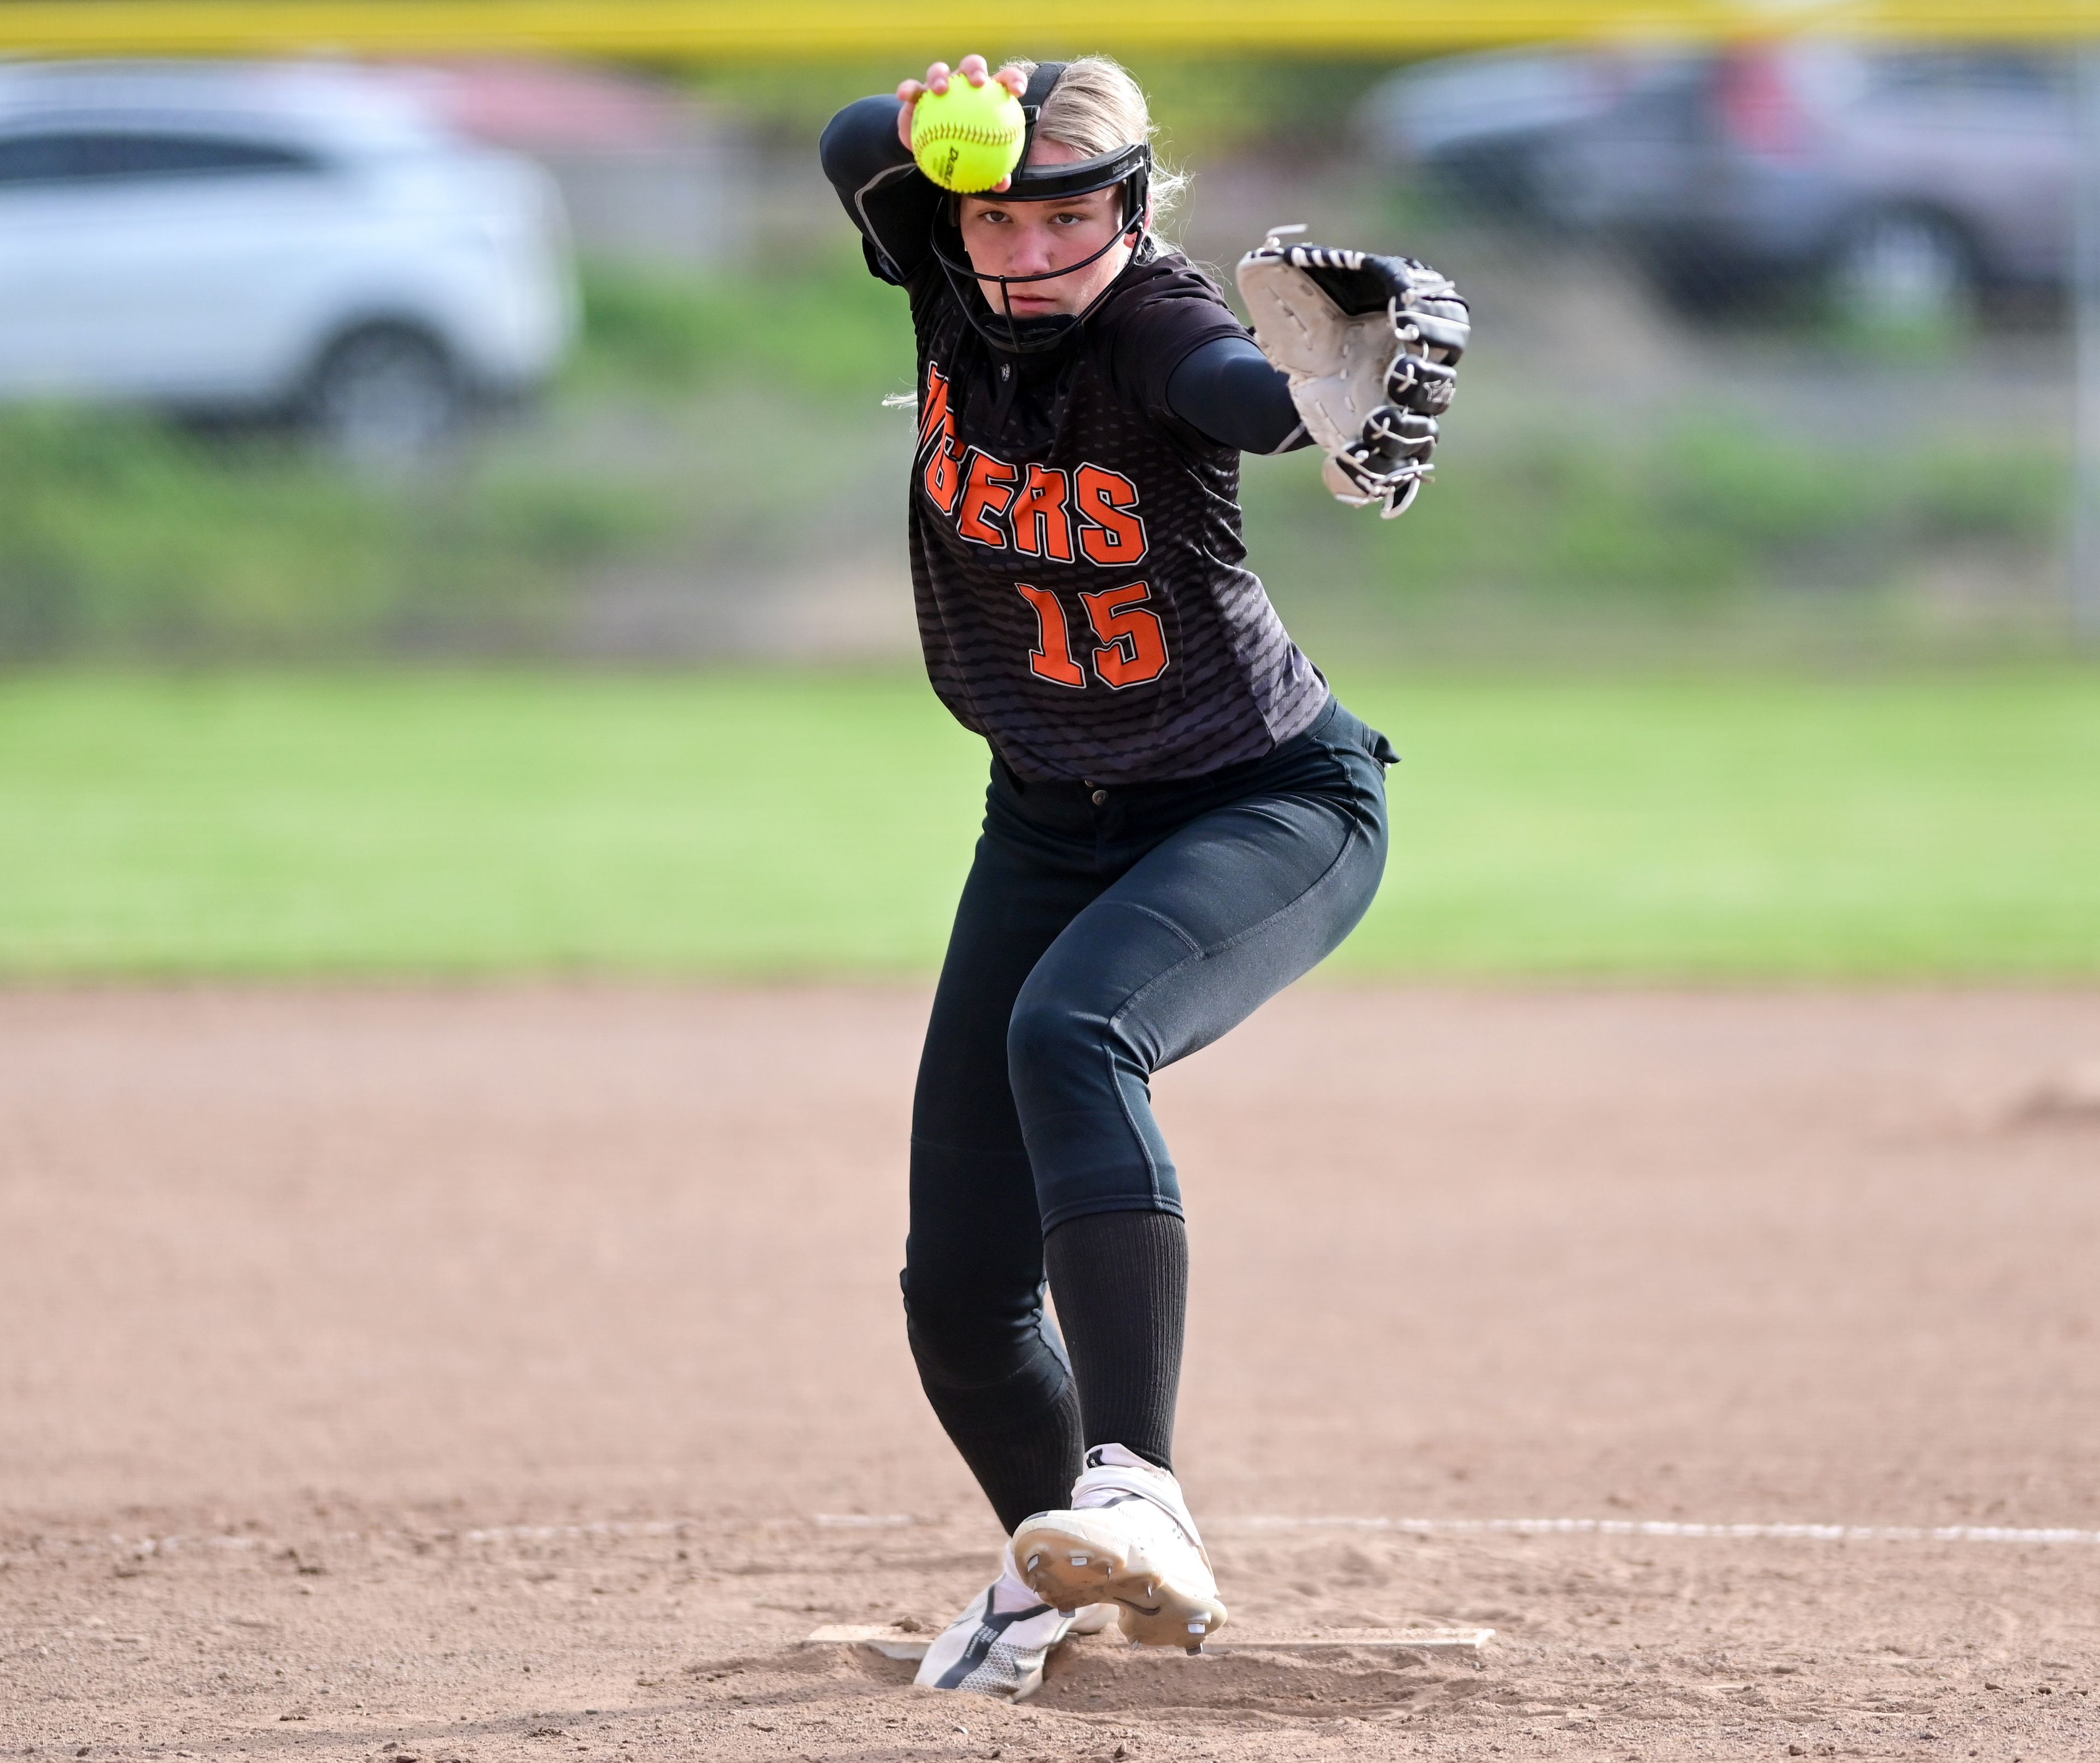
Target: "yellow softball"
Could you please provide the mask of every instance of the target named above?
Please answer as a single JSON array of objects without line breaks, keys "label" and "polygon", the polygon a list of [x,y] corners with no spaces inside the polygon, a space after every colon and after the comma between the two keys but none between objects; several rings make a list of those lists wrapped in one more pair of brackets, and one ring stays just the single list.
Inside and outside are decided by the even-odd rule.
[{"label": "yellow softball", "polygon": [[919,169],[938,186],[958,192],[970,193],[987,191],[1012,172],[1021,159],[1026,122],[1019,104],[1005,85],[992,79],[979,88],[959,75],[953,77],[945,94],[924,93],[913,108],[911,145]]}]

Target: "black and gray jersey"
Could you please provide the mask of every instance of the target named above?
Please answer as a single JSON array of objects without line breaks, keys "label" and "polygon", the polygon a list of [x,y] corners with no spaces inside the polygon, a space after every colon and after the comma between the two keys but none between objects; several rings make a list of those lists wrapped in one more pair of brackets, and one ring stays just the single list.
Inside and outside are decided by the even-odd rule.
[{"label": "black and gray jersey", "polygon": [[1145,247],[1068,343],[1044,355],[999,351],[975,330],[938,263],[871,233],[863,201],[854,215],[871,236],[870,267],[907,289],[918,347],[917,433],[908,489],[911,561],[920,632],[933,687],[960,722],[982,734],[1019,778],[1117,784],[1189,778],[1264,755],[1307,728],[1327,700],[1326,683],[1290,640],[1257,577],[1246,568],[1238,497],[1239,450],[1208,440],[1168,408],[1166,382],[1190,352],[1220,338],[1246,336],[1215,284],[1176,254]]}]

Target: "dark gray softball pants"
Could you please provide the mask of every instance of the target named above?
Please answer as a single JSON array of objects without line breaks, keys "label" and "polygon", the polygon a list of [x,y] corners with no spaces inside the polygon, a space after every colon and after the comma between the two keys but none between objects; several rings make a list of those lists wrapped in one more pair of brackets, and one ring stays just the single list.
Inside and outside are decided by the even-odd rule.
[{"label": "dark gray softball pants", "polygon": [[1383,871],[1388,838],[1383,770],[1396,757],[1385,739],[1331,700],[1310,728],[1267,757],[1189,780],[1094,789],[1077,783],[1024,783],[995,760],[983,828],[937,990],[915,1090],[911,1159],[911,1223],[902,1284],[921,1381],[951,1435],[1021,1424],[1060,1398],[1070,1378],[1061,1346],[1044,1313],[1043,1235],[1060,1223],[1094,1213],[1141,1209],[1181,1213],[1176,1172],[1150,1106],[1151,1072],[1214,1041],[1338,947],[1367,911]]}]

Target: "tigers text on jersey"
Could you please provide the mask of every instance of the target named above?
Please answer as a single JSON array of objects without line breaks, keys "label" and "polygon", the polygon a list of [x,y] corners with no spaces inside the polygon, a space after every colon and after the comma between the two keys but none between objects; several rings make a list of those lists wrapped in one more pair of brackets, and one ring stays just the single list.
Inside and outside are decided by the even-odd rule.
[{"label": "tigers text on jersey", "polygon": [[1244,334],[1213,286],[1175,254],[1157,254],[1127,268],[1072,343],[1043,356],[997,351],[970,326],[938,268],[924,267],[909,281],[919,358],[919,422],[910,491],[911,557],[919,623],[931,682],[942,701],[1022,779],[1125,783],[1191,777],[1264,755],[1308,727],[1327,699],[1326,683],[1289,638],[1258,577],[1245,568],[1238,496],[1239,453],[1201,437],[1167,409],[1164,387],[1174,366],[1204,341]]}]

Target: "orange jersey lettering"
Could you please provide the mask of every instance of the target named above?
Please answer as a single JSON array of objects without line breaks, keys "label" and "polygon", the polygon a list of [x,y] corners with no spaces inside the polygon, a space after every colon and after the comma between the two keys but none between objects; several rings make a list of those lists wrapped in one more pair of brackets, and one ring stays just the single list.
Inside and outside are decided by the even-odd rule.
[{"label": "orange jersey lettering", "polygon": [[924,469],[923,483],[928,496],[944,515],[953,514],[962,488],[961,465],[945,440],[937,441]]},{"label": "orange jersey lettering", "polygon": [[950,399],[949,382],[937,365],[929,361],[927,386],[920,411],[918,446],[922,450],[937,436],[952,443],[955,427]]},{"label": "orange jersey lettering", "polygon": [[958,532],[968,541],[995,548],[1004,548],[1007,540],[1002,530],[988,522],[986,516],[1004,514],[1014,497],[1012,484],[1019,473],[1012,467],[979,450],[973,450],[968,459],[963,492],[956,516]]},{"label": "orange jersey lettering", "polygon": [[929,361],[927,389],[922,403],[918,444],[922,453],[931,448],[922,472],[922,483],[929,497],[944,515],[953,514],[962,486],[961,465],[954,450],[955,422],[951,405],[948,382],[936,364]]},{"label": "orange jersey lettering", "polygon": [[1102,644],[1093,652],[1094,669],[1105,684],[1116,690],[1156,680],[1168,669],[1169,657],[1164,628],[1158,615],[1140,603],[1149,599],[1149,584],[1140,581],[1116,588],[1080,594],[1090,621]]},{"label": "orange jersey lettering", "polygon": [[1063,471],[1031,463],[1027,466],[1026,479],[1010,510],[1013,547],[1026,554],[1067,563],[1074,560],[1068,478]]},{"label": "orange jersey lettering", "polygon": [[1030,669],[1036,677],[1066,688],[1083,689],[1088,683],[1084,669],[1070,657],[1068,624],[1061,603],[1053,592],[1025,584],[1016,584],[1017,590],[1035,611],[1039,628],[1039,643],[1029,657]]},{"label": "orange jersey lettering", "polygon": [[1105,567],[1129,567],[1143,558],[1148,549],[1144,523],[1132,512],[1139,500],[1136,485],[1125,475],[1094,465],[1083,463],[1075,473],[1075,498],[1079,515],[1085,524],[1080,533],[1080,545],[1089,561]]}]

